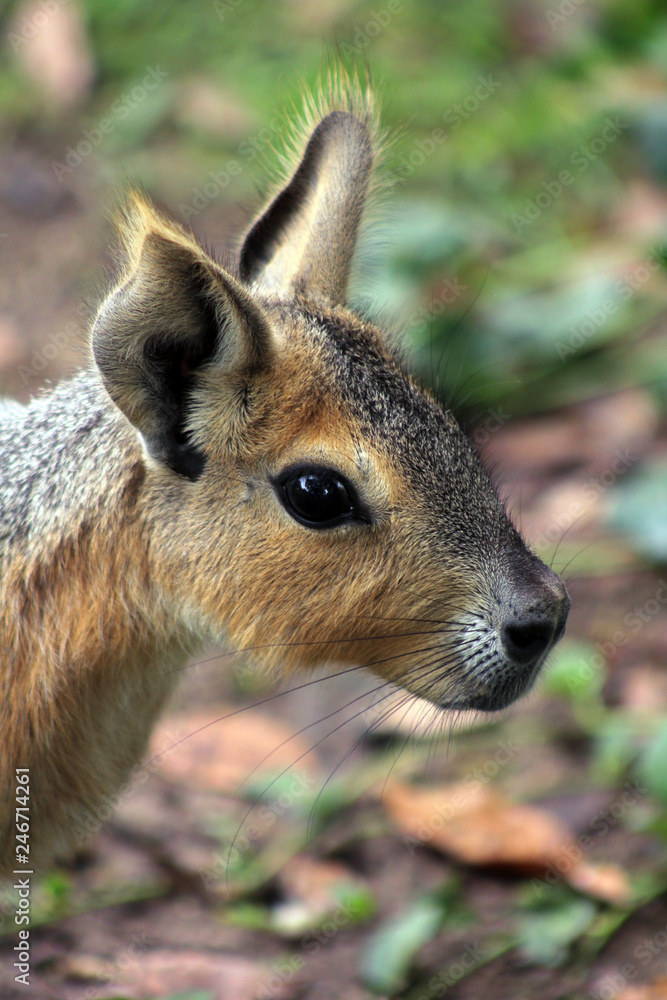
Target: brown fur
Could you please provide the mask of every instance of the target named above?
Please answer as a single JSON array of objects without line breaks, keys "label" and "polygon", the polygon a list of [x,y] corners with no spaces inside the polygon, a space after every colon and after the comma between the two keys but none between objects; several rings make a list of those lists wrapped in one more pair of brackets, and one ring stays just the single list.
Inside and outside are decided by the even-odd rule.
[{"label": "brown fur", "polygon": [[[290,177],[246,236],[237,278],[211,258],[186,231],[161,216],[142,198],[129,202],[123,221],[124,265],[118,284],[103,304],[92,331],[93,367],[19,415],[0,422],[0,500],[0,776],[2,865],[9,866],[12,852],[14,768],[31,768],[32,861],[45,863],[74,842],[115,795],[143,753],[151,727],[188,655],[206,638],[226,635],[235,646],[257,649],[260,661],[290,669],[325,663],[364,664],[382,677],[443,706],[498,708],[526,689],[564,624],[568,601],[561,581],[528,552],[507,517],[472,448],[452,417],[410,379],[375,328],[346,309],[345,291],[377,150],[377,128],[370,103],[353,87],[347,104],[339,89],[312,128]],[[371,518],[315,530],[296,522],[282,502],[275,479],[297,462],[332,469],[351,483]],[[499,637],[507,621],[547,622],[552,635],[528,666],[512,659]]]}]

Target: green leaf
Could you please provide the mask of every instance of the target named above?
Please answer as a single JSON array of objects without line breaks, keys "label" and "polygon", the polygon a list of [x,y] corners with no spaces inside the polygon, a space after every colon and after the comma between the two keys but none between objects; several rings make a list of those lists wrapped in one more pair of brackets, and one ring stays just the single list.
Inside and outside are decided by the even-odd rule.
[{"label": "green leaf", "polygon": [[271,914],[267,907],[259,904],[244,901],[224,908],[223,921],[230,925],[255,930],[263,930],[271,927]]},{"label": "green leaf", "polygon": [[595,735],[594,754],[593,762],[597,778],[604,783],[618,782],[638,755],[638,733],[636,720],[624,713],[615,713],[602,721]]},{"label": "green leaf", "polygon": [[664,722],[645,748],[638,763],[638,773],[648,787],[651,794],[663,803],[667,801],[667,722]]},{"label": "green leaf", "polygon": [[597,905],[591,901],[563,893],[550,894],[541,907],[532,908],[520,916],[518,923],[518,943],[523,953],[528,960],[536,964],[550,966],[558,966],[566,958],[569,947],[587,930],[597,914]]},{"label": "green leaf", "polygon": [[604,657],[589,643],[566,641],[558,646],[544,676],[543,684],[548,693],[576,702],[598,699],[606,676],[601,661]]},{"label": "green leaf", "polygon": [[404,985],[407,974],[416,952],[436,935],[446,918],[446,902],[442,899],[429,894],[419,899],[393,920],[383,925],[373,937],[365,950],[362,961],[363,979],[371,989],[381,994],[394,993]]},{"label": "green leaf", "polygon": [[611,526],[616,530],[627,535],[635,548],[644,555],[654,561],[667,562],[667,504],[665,500],[667,493],[667,464],[656,464],[644,468],[631,478],[617,484],[610,493],[612,509],[610,519]]},{"label": "green leaf", "polygon": [[214,1000],[214,995],[209,991],[197,991],[195,992],[187,991],[185,992],[180,992],[176,994],[172,994],[164,998],[164,1000]]}]

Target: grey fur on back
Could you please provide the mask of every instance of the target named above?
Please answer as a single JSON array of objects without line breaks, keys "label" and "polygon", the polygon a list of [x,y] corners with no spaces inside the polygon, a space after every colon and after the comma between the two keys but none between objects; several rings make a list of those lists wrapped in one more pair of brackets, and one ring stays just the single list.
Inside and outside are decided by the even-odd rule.
[{"label": "grey fur on back", "polygon": [[[104,502],[104,493],[115,480],[108,474],[112,465],[122,465],[125,458],[123,440],[136,449],[136,440],[121,414],[113,407],[97,376],[91,372],[82,372],[46,394],[38,396],[27,406],[5,400],[0,400],[0,558],[16,554],[19,548],[28,556],[43,548],[48,537],[64,539],[76,533],[83,519],[96,505]],[[118,433],[124,423],[128,434]],[[81,468],[85,463],[86,475],[81,476]]]}]

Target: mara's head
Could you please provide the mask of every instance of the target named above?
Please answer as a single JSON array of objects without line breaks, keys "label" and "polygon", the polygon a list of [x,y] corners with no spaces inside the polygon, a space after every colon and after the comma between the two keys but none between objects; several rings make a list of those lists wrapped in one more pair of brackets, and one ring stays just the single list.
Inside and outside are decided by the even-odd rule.
[{"label": "mara's head", "polygon": [[256,649],[262,659],[290,665],[359,664],[442,707],[499,709],[527,690],[564,627],[570,601],[561,579],[530,552],[509,519],[473,447],[451,413],[412,380],[380,331],[345,307],[348,279],[376,156],[376,129],[370,103],[355,96],[324,109],[311,123],[289,177],[247,233],[234,272],[221,266],[186,232],[139,199],[132,200],[124,221],[125,267],[121,281],[102,306],[93,329],[94,358],[108,393],[143,443],[143,502],[156,558],[154,570],[174,609],[197,628],[228,633],[235,644]]}]

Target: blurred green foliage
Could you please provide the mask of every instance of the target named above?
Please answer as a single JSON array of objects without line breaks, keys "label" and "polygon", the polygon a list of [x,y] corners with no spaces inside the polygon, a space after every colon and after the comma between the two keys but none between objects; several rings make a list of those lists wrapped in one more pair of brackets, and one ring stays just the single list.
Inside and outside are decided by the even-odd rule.
[{"label": "blurred green foliage", "polygon": [[[663,409],[667,400],[667,345],[665,339],[667,231],[662,231],[667,174],[667,12],[661,0],[586,0],[582,3],[458,0],[280,2],[238,0],[180,3],[175,0],[86,0],[81,4],[96,68],[95,84],[82,106],[60,111],[24,74],[19,53],[7,46],[0,64],[0,139],[7,143],[29,139],[53,159],[62,157],[156,66],[168,75],[100,142],[95,161],[109,190],[136,182],[182,217],[213,172],[225,177],[225,187],[205,204],[213,213],[234,202],[252,207],[280,142],[282,108],[300,105],[299,85],[312,87],[338,52],[347,68],[370,69],[382,102],[382,123],[395,136],[387,155],[379,234],[365,249],[354,297],[365,308],[380,310],[413,339],[415,364],[424,378],[478,416],[497,405],[512,417],[534,414],[628,386],[643,385]],[[590,784],[621,787],[628,779],[644,790],[621,821],[667,838],[667,733],[660,719],[604,703],[605,658],[590,644],[561,643],[543,687],[564,709],[570,739],[589,743]],[[331,783],[287,814],[278,849],[252,847],[222,857],[243,899],[226,907],[228,921],[278,931],[266,902],[246,899],[304,844],[304,815],[321,832],[361,794],[363,782]],[[582,936],[605,940],[624,916],[560,886],[536,900],[532,890],[519,905],[514,942],[531,962],[557,966]],[[365,979],[378,990],[397,988],[408,978],[415,956],[457,913],[454,899],[438,893],[419,896],[392,922],[381,923],[366,952]],[[653,561],[667,561],[665,467],[644,465],[611,489],[612,525]],[[44,883],[37,921],[76,911],[69,884],[58,875]],[[209,120],[186,99],[194,86],[216,95]],[[0,8],[0,28],[21,30],[22,7],[14,1]],[[161,894],[163,885],[120,887],[112,902]],[[233,815],[214,831],[226,849],[235,842],[242,816]],[[534,742],[565,739],[557,726],[541,720]],[[246,790],[250,799],[271,798],[264,777]],[[356,902],[361,921],[371,917],[376,901],[362,895]],[[480,734],[459,737],[461,760]],[[532,743],[526,721],[520,743]],[[652,891],[661,891],[664,879],[656,874]],[[226,174],[232,160],[243,169]]]},{"label": "blurred green foliage", "polygon": [[[330,0],[323,4],[219,0],[189,3],[149,0],[84,0],[83,9],[96,65],[96,81],[89,101],[75,112],[58,113],[24,77],[18,57],[5,60],[0,71],[0,112],[6,131],[37,133],[44,141],[64,132],[75,142],[157,64],[169,76],[106,137],[98,152],[111,183],[139,182],[174,208],[192,203],[193,193],[234,157],[243,167],[220,195],[233,201],[252,199],[278,136],[267,129],[284,107],[299,101],[299,81],[313,88],[326,62],[339,54],[347,68],[369,65],[383,104],[383,123],[397,136],[386,165],[388,181],[383,242],[368,250],[374,272],[365,274],[359,300],[383,304],[414,337],[421,373],[477,410],[502,402],[513,416],[534,412],[632,384],[647,384],[664,402],[667,366],[664,338],[655,335],[665,308],[667,288],[661,273],[667,234],[637,223],[637,185],[650,200],[667,178],[667,103],[667,14],[659,0],[590,0],[575,6],[543,0],[534,4],[482,0],[357,2]],[[183,111],[183,91],[194,80],[217,87],[234,127],[225,130]],[[21,28],[19,6],[11,2],[0,17],[5,27]],[[241,145],[255,138],[257,149]]]}]

